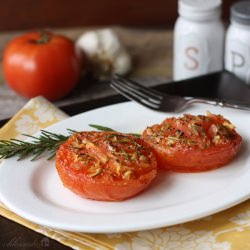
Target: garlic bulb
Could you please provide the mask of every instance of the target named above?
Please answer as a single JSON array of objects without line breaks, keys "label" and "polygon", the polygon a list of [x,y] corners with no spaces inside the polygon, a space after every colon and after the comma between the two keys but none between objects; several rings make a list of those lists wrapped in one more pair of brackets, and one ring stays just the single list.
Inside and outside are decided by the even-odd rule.
[{"label": "garlic bulb", "polygon": [[110,29],[101,29],[103,30],[90,31],[85,33],[77,40],[76,45],[79,48],[84,52],[88,60],[89,66],[89,71],[96,77],[100,79],[106,79],[112,77],[112,75],[116,73],[122,75],[127,74],[131,69],[132,65],[130,56],[121,42],[115,32]]}]

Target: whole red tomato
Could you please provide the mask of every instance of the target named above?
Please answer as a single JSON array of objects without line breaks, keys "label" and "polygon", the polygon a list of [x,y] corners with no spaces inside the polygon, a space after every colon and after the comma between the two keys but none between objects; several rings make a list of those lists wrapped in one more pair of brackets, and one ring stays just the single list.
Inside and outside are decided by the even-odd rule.
[{"label": "whole red tomato", "polygon": [[80,54],[77,53],[74,43],[69,39],[63,36],[54,34],[47,32],[31,32],[14,39],[8,44],[5,50],[3,58],[3,69],[6,80],[10,87],[19,94],[28,98],[31,98],[40,95],[50,100],[58,99],[69,93],[75,86],[80,75],[81,65],[81,61]]}]

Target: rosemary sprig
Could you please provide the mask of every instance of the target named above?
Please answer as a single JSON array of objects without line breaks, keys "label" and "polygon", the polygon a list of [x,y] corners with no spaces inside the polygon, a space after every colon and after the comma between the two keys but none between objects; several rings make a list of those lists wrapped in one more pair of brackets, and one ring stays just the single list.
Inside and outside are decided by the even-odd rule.
[{"label": "rosemary sprig", "polygon": [[[44,153],[47,152],[49,153],[49,159],[53,158],[59,146],[68,139],[69,135],[64,135],[52,133],[44,130],[43,131],[42,129],[40,137],[36,137],[29,135],[23,134],[26,136],[30,138],[35,139],[31,142],[29,142],[16,139],[4,140],[0,140],[0,158],[3,159],[9,158],[14,156],[18,156],[18,160],[20,160],[28,156],[32,156],[34,157],[30,160],[34,160]],[[75,131],[70,130],[70,134],[71,134]]]},{"label": "rosemary sprig", "polygon": [[[45,153],[49,153],[49,160],[55,156],[56,152],[60,145],[66,141],[69,137],[71,135],[76,131],[68,129],[69,133],[68,135],[57,134],[45,130],[41,130],[41,136],[37,137],[25,134],[24,135],[28,137],[33,139],[33,141],[29,142],[16,139],[4,140],[0,140],[0,159],[5,159],[13,157],[18,155],[18,160],[22,159],[29,156],[33,156],[32,161],[37,159],[40,156]],[[113,129],[99,125],[91,124],[89,126],[101,131],[114,131]],[[132,134],[135,136],[141,136],[138,134]]]}]

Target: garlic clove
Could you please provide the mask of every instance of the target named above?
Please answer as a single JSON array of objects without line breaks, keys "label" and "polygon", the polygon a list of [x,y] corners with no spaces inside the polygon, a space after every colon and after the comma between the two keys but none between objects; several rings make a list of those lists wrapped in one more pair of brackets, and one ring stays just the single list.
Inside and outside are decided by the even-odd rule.
[{"label": "garlic clove", "polygon": [[79,49],[83,50],[88,56],[94,55],[97,51],[99,47],[99,43],[97,33],[95,32],[88,32],[82,36],[77,40],[76,45]]},{"label": "garlic clove", "polygon": [[118,37],[113,31],[109,29],[105,29],[98,32],[97,31],[99,38],[100,46],[102,51],[106,56],[110,58],[115,59],[120,52],[123,48],[121,42]]},{"label": "garlic clove", "polygon": [[100,79],[106,79],[111,77],[115,73],[123,75],[127,74],[132,68],[131,58],[129,54],[125,49],[124,46],[114,31],[110,29],[103,29],[101,30],[91,31],[87,32],[80,37],[79,38],[76,43],[76,46],[82,50],[87,57],[90,67],[89,71],[96,77]]},{"label": "garlic clove", "polygon": [[132,68],[132,64],[131,59],[127,52],[124,49],[116,58],[114,61],[113,66],[113,72],[118,74],[123,75],[127,74],[131,69]]}]

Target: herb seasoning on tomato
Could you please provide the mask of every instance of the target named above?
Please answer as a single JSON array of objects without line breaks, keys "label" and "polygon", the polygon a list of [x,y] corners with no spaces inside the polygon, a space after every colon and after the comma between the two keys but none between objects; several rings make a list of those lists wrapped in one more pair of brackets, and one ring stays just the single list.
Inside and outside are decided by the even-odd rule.
[{"label": "herb seasoning on tomato", "polygon": [[59,148],[56,155],[56,167],[64,186],[68,188],[75,193],[79,195],[87,198],[96,200],[113,201],[123,200],[133,196],[144,190],[152,181],[156,177],[157,171],[157,163],[155,157],[150,148],[146,145],[144,141],[131,135],[123,134],[116,132],[76,132],[63,144]]},{"label": "herb seasoning on tomato", "polygon": [[157,124],[147,128],[143,133],[142,137],[153,150],[157,158],[159,166],[164,169],[176,172],[199,172],[214,169],[229,163],[235,156],[239,150],[242,140],[241,136],[235,131],[235,127],[227,120],[220,115],[216,115],[209,113],[205,116],[201,115],[196,116],[187,114],[179,118],[168,118],[160,124]]}]

